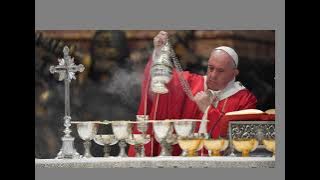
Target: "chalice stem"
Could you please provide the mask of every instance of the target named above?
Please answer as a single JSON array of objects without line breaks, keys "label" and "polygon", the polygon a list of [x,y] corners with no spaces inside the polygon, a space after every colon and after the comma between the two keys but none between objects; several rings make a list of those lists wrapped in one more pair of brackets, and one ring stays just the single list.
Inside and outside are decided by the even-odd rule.
[{"label": "chalice stem", "polygon": [[109,145],[105,145],[104,148],[104,157],[109,157],[110,155],[110,149]]},{"label": "chalice stem", "polygon": [[118,157],[127,157],[127,155],[125,151],[125,149],[126,145],[125,140],[120,140],[119,144],[120,150]]},{"label": "chalice stem", "polygon": [[89,141],[85,141],[84,144],[85,150],[84,157],[88,158],[92,157],[91,153],[90,152],[91,142]]}]

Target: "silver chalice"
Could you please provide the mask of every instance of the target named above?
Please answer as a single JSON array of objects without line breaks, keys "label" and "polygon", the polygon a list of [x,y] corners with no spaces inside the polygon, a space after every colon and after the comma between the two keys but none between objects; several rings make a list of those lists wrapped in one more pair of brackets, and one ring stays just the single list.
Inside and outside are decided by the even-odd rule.
[{"label": "silver chalice", "polygon": [[120,151],[118,157],[128,157],[127,152],[126,154],[125,147],[127,146],[126,141],[127,137],[128,139],[130,135],[131,137],[132,127],[132,122],[128,121],[113,121],[112,124],[113,133],[115,136],[118,141],[119,139],[119,143]]},{"label": "silver chalice", "polygon": [[173,131],[172,125],[171,121],[161,120],[157,121],[154,121],[153,123],[153,127],[155,135],[155,139],[160,143],[161,147],[161,151],[159,155],[160,157],[163,156],[170,156],[171,154],[170,149],[171,145],[167,142],[167,138],[170,137]]},{"label": "silver chalice", "polygon": [[90,154],[91,141],[97,133],[97,131],[99,124],[98,124],[94,122],[86,121],[84,122],[78,122],[77,125],[77,130],[80,137],[85,142],[83,143],[85,150],[84,155],[81,157],[88,158],[92,157],[91,152]]},{"label": "silver chalice", "polygon": [[145,157],[144,150],[143,151],[144,144],[146,144],[150,142],[150,135],[142,134],[133,134],[129,136],[126,140],[127,143],[134,146],[136,154],[136,157]]},{"label": "silver chalice", "polygon": [[104,146],[104,157],[109,157],[110,155],[111,148],[109,147],[117,143],[118,141],[114,135],[108,134],[99,134],[95,136],[93,140],[94,140],[94,142],[102,146]]}]

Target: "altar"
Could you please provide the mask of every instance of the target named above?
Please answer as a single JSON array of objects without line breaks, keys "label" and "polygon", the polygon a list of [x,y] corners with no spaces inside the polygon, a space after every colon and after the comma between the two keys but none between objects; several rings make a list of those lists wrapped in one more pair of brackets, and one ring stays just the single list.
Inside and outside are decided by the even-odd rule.
[{"label": "altar", "polygon": [[[253,109],[245,110],[239,114],[227,114],[218,118],[213,126],[208,130],[207,126],[209,119],[205,116],[201,119],[164,119],[160,121],[155,118],[149,119],[149,115],[136,115],[136,120],[120,120],[76,121],[72,120],[70,110],[70,91],[69,89],[71,80],[75,78],[75,72],[81,72],[85,70],[83,64],[75,65],[73,59],[69,55],[69,48],[66,46],[63,50],[64,58],[59,60],[59,65],[50,67],[50,73],[59,73],[59,81],[64,80],[65,86],[65,97],[64,134],[62,138],[62,145],[60,150],[55,159],[35,159],[35,168],[275,168],[275,113],[271,115],[262,111]],[[91,146],[92,142],[103,147],[104,153],[103,157],[94,157],[91,153]],[[74,146],[74,142],[75,138],[80,138],[83,142],[84,152],[80,154]],[[102,134],[98,133],[98,127],[107,125],[112,128],[113,134]],[[159,99],[159,94],[167,93],[164,89],[156,89],[162,87],[155,83],[152,87],[154,92],[157,92],[156,105]],[[110,147],[117,144],[120,149],[118,156],[110,156]],[[222,124],[220,127],[221,131],[219,137],[213,137],[212,133],[218,122]],[[182,152],[179,156],[175,156],[173,152],[173,145],[178,144]],[[161,152],[154,154],[154,141],[158,142]],[[149,143],[153,158],[147,155],[145,147]],[[71,134],[71,125],[76,126],[77,136],[73,137]],[[127,152],[125,148],[129,145],[134,150],[134,154]],[[195,132],[196,123],[200,124],[198,132]],[[192,99],[191,91],[185,92]],[[152,133],[148,133],[148,127],[152,127]],[[208,150],[208,155],[203,154],[204,149]],[[139,133],[133,131],[135,126]],[[159,76],[157,73],[152,76]],[[197,152],[202,152],[200,156]]]},{"label": "altar", "polygon": [[78,159],[35,159],[35,168],[275,168],[275,157],[227,157],[223,156],[219,157],[187,157],[169,156],[167,157],[105,157],[82,158]]}]

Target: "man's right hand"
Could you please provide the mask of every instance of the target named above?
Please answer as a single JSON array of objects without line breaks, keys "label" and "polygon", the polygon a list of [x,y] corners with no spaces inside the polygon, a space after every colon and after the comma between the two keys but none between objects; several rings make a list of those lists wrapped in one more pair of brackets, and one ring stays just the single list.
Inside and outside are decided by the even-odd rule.
[{"label": "man's right hand", "polygon": [[154,48],[157,49],[161,48],[164,44],[165,46],[165,44],[168,39],[168,33],[164,31],[160,31],[154,38],[153,40]]},{"label": "man's right hand", "polygon": [[207,107],[211,105],[211,103],[218,97],[212,97],[209,93],[204,91],[202,91],[198,92],[194,97],[194,100],[196,103],[199,109],[204,113],[206,111]]}]

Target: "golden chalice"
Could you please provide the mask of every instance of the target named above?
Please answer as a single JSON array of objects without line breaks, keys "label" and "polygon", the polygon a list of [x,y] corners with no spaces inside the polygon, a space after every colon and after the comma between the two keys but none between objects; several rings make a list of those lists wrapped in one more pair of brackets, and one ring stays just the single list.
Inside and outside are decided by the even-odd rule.
[{"label": "golden chalice", "polygon": [[225,150],[228,146],[229,145],[229,141],[225,139],[204,139],[203,144],[204,142],[204,147],[208,150],[209,150],[213,153],[211,154],[209,155],[211,156],[221,156],[220,152]]},{"label": "golden chalice", "polygon": [[193,137],[183,137],[185,138],[180,138],[178,139],[178,143],[181,149],[187,152],[187,156],[196,156],[196,151],[198,151],[202,145],[203,138]]},{"label": "golden chalice", "polygon": [[255,138],[250,138],[252,139],[236,139],[232,141],[234,148],[238,151],[242,153],[242,157],[249,157],[249,153],[255,150],[257,147],[259,143]]},{"label": "golden chalice", "polygon": [[262,141],[265,147],[265,149],[273,153],[273,158],[275,155],[275,145],[276,147],[275,143],[275,139],[263,139]]}]

